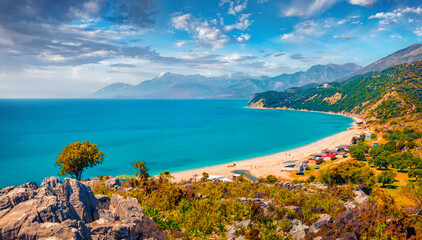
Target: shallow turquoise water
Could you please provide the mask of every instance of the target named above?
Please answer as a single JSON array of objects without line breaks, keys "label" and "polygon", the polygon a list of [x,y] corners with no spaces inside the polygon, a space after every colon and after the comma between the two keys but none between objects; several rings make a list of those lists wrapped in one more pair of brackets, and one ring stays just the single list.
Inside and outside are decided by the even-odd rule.
[{"label": "shallow turquoise water", "polygon": [[40,182],[45,177],[57,174],[59,170],[54,166],[55,158],[68,143],[87,140],[98,145],[106,156],[103,164],[88,170],[82,174],[84,178],[101,175],[134,174],[131,162],[145,160],[153,175],[165,170],[176,171],[234,161],[273,153],[301,146],[344,130],[350,126],[352,119],[342,116],[308,112],[273,110],[245,109],[246,100],[75,100],[29,100],[0,100],[0,187],[21,184],[30,181]]}]

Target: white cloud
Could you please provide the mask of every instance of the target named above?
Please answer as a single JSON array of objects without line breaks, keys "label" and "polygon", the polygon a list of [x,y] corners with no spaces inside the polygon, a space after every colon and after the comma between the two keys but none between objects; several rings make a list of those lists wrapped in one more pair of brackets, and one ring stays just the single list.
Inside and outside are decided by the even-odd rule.
[{"label": "white cloud", "polygon": [[247,8],[247,0],[221,0],[219,4],[219,6],[222,6],[226,4],[229,4],[228,14],[235,15],[236,15],[241,12]]},{"label": "white cloud", "polygon": [[384,28],[379,28],[375,31],[380,32],[386,31],[386,29]]},{"label": "white cloud", "polygon": [[227,31],[231,31],[234,29],[242,30],[246,30],[252,23],[254,21],[250,21],[249,18],[250,14],[241,14],[241,15],[238,22],[232,25],[228,25],[224,27],[224,30]]},{"label": "white cloud", "polygon": [[268,0],[258,0],[257,3],[263,3],[268,2]]},{"label": "white cloud", "polygon": [[398,12],[389,12],[383,13],[385,12],[380,12],[373,15],[368,18],[371,19],[376,19],[374,18],[382,19],[380,18],[385,19],[390,19],[398,17],[401,17],[402,15],[402,13]]},{"label": "white cloud", "polygon": [[209,57],[211,55],[207,50],[206,52],[198,53],[191,52],[186,55],[185,55],[181,57],[183,59],[192,61],[193,60],[197,60]]},{"label": "white cloud", "polygon": [[393,19],[389,20],[391,19],[386,19],[379,22],[379,23],[383,25],[393,25],[397,23],[397,20]]},{"label": "white cloud", "polygon": [[[422,14],[422,8],[420,7],[407,7],[405,8],[400,8],[395,10],[391,12],[380,12],[370,16],[369,19],[375,19],[394,20],[392,21],[382,21],[379,23],[384,24],[393,24],[398,22],[394,19],[402,17],[407,14],[414,14],[418,15]],[[410,20],[409,18],[409,22],[412,22],[413,20],[414,19]]]},{"label": "white cloud", "polygon": [[191,14],[186,14],[178,16],[172,18],[171,21],[174,27],[179,30],[183,30],[181,29],[187,30],[189,29],[189,25],[192,20],[191,19]]},{"label": "white cloud", "polygon": [[305,14],[301,9],[293,7],[292,7],[288,9],[283,12],[283,14],[285,17],[289,17],[304,16]]},{"label": "white cloud", "polygon": [[221,59],[223,62],[232,63],[236,62],[249,60],[257,58],[249,54],[242,54],[234,53],[231,55],[226,56]]},{"label": "white cloud", "polygon": [[422,27],[420,27],[416,28],[416,30],[414,32],[417,36],[422,37]]},{"label": "white cloud", "polygon": [[188,40],[180,40],[182,41],[177,41],[175,45],[178,47],[182,47],[183,46],[189,42]]},{"label": "white cloud", "polygon": [[375,0],[348,0],[350,4],[362,6],[368,6],[372,5],[377,1]]},{"label": "white cloud", "polygon": [[344,19],[339,21],[338,20],[337,24],[341,25],[347,22],[349,20],[345,19]]},{"label": "white cloud", "polygon": [[396,38],[400,39],[403,37],[397,34],[393,34],[389,36],[392,38]]},{"label": "white cloud", "polygon": [[294,37],[294,33],[289,33],[287,34],[283,34],[281,37],[282,40],[292,39]]},{"label": "white cloud", "polygon": [[355,36],[345,35],[340,35],[342,36],[335,35],[334,37],[335,39],[339,38],[345,40],[349,40],[357,38]]},{"label": "white cloud", "polygon": [[[229,40],[229,38],[222,30],[211,24],[206,21],[202,21],[199,19],[193,17],[189,14],[183,14],[185,15],[176,16],[171,19],[171,22],[176,29],[181,30],[187,31],[193,35],[192,37],[196,39],[196,43],[202,46],[216,48],[220,48],[224,46]],[[177,46],[182,46],[187,42],[179,42],[179,45],[176,43]]]},{"label": "white cloud", "polygon": [[241,34],[237,39],[238,42],[242,42],[249,41],[249,40],[251,36],[248,34]]},{"label": "white cloud", "polygon": [[326,11],[328,9],[336,3],[339,1],[337,0],[315,0],[314,2],[310,4],[307,11],[307,15],[310,16]]}]

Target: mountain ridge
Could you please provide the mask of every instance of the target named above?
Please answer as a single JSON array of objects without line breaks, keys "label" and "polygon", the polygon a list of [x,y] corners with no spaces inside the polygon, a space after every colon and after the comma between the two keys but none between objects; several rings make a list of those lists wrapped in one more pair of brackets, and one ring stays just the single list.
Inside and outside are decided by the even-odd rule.
[{"label": "mountain ridge", "polygon": [[97,98],[115,98],[119,97],[136,98],[162,98],[166,99],[181,98],[248,98],[252,97],[255,93],[270,90],[284,90],[291,87],[302,86],[313,83],[329,82],[341,77],[347,76],[362,68],[354,63],[347,63],[342,65],[332,64],[311,66],[308,70],[298,72],[291,74],[283,74],[273,77],[263,76],[253,77],[247,74],[240,72],[225,75],[218,77],[206,77],[198,74],[190,75],[185,75],[169,73],[165,73],[150,80],[144,81],[138,84],[134,85],[123,83],[114,83],[104,87],[96,92],[90,95],[90,97]]}]

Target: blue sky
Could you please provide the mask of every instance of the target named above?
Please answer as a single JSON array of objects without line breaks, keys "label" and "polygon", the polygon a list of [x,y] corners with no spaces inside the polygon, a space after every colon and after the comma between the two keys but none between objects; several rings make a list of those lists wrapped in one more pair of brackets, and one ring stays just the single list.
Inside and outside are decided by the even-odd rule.
[{"label": "blue sky", "polygon": [[67,1],[45,0],[32,1],[24,0],[0,0],[0,97],[82,97],[110,83],[119,82],[134,84],[147,80],[166,72],[215,76],[237,72],[243,72],[254,76],[265,75],[272,76],[304,70],[313,65],[331,63],[342,64],[351,62],[364,66],[385,56],[422,40],[422,5],[421,1],[343,0],[175,0],[81,0]]}]

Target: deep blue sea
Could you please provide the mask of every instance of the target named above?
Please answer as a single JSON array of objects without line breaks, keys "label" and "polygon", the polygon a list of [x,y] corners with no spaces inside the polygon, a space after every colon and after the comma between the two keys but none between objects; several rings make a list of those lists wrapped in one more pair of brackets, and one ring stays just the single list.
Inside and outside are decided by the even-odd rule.
[{"label": "deep blue sea", "polygon": [[145,160],[153,175],[165,170],[177,171],[235,161],[273,153],[301,146],[342,131],[350,126],[352,119],[342,116],[319,113],[277,110],[246,109],[247,100],[96,100],[92,99],[82,100],[78,99],[4,100],[0,101],[0,186],[17,185],[30,181],[40,182],[47,176],[57,175],[59,169],[54,166],[55,158],[67,144],[78,141],[89,141],[98,145],[105,155],[104,163],[84,172],[83,178],[104,175],[134,174],[135,170],[132,166],[132,162]]}]

